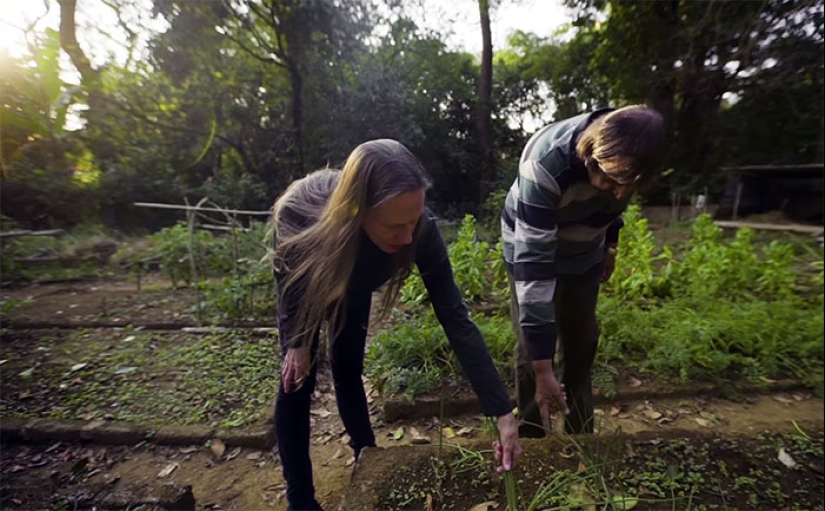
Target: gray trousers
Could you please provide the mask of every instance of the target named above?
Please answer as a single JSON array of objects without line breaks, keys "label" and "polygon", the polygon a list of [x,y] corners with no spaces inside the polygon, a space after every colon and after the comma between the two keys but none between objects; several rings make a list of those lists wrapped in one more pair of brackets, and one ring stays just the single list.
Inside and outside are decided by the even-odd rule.
[{"label": "gray trousers", "polygon": [[[557,353],[556,376],[565,387],[570,414],[565,417],[565,432],[573,434],[580,433],[592,433],[594,429],[593,419],[594,415],[591,372],[598,344],[599,331],[596,315],[596,307],[602,272],[602,265],[596,265],[583,275],[558,275],[554,299],[559,339],[546,342],[557,342]],[[518,320],[519,311],[513,278],[509,275],[511,298],[510,307],[512,320],[517,337],[515,352],[515,368],[520,437],[541,437],[545,436],[538,407],[535,401],[536,381],[531,361]]]}]

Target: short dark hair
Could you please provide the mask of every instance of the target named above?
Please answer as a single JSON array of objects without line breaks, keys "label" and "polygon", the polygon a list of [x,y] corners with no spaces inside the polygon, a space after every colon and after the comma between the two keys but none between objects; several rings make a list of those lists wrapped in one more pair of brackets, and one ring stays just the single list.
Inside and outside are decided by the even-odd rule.
[{"label": "short dark hair", "polygon": [[583,132],[576,144],[577,153],[584,162],[595,161],[609,177],[623,183],[628,183],[648,177],[663,165],[667,150],[667,143],[664,117],[658,112],[644,105],[634,105],[618,109],[603,116]]}]

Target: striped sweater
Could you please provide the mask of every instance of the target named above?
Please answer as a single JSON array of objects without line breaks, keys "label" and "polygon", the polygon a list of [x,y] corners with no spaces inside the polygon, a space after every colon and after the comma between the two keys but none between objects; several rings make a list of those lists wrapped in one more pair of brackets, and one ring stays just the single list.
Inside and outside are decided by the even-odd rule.
[{"label": "striped sweater", "polygon": [[508,193],[502,213],[501,223],[505,263],[514,281],[519,309],[519,323],[532,360],[553,359],[557,334],[555,317],[554,296],[557,275],[584,274],[603,262],[605,243],[617,243],[619,230],[623,224],[621,216],[629,200],[617,200],[612,193],[600,191],[591,186],[584,163],[576,156],[575,145],[579,134],[596,118],[613,110],[605,109],[548,125],[531,137],[520,158],[518,176]]}]

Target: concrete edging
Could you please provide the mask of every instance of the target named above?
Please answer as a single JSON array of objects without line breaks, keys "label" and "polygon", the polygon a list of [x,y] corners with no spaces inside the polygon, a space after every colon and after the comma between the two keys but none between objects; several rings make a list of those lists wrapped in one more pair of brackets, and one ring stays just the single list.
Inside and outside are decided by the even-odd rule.
[{"label": "concrete edging", "polygon": [[[723,396],[725,392],[723,388],[711,383],[697,383],[692,385],[672,386],[662,390],[653,385],[646,387],[621,387],[616,395],[609,398],[599,393],[594,394],[594,405],[615,404],[631,401],[666,399],[673,399],[703,396]],[[417,398],[412,404],[404,397],[394,396],[383,401],[383,413],[385,422],[434,417],[438,417],[441,412],[441,398],[436,395],[427,395]],[[448,417],[470,413],[481,413],[481,407],[477,396],[469,390],[456,397],[447,397],[444,406],[444,416]],[[805,388],[800,382],[789,380],[779,380],[761,387],[748,383],[735,385],[735,391],[742,393],[772,393],[799,390]],[[516,399],[511,394],[511,403],[516,407]]]},{"label": "concrete edging", "polygon": [[[26,443],[65,442],[131,446],[146,442],[161,445],[202,445],[212,439],[219,439],[229,447],[244,447],[260,449],[272,449],[276,444],[272,425],[262,425],[226,429],[200,425],[169,425],[156,427],[120,421],[32,419],[0,418],[0,443]],[[622,388],[612,399],[598,394],[594,397],[596,404],[617,404],[629,401],[668,399],[705,396],[720,396],[724,394],[723,389],[713,384],[701,383],[690,386],[680,386],[657,391],[654,384],[646,388]],[[411,403],[403,398],[396,397],[384,400],[382,408],[385,422],[393,422],[404,419],[427,418],[440,415],[441,401],[440,396],[424,396]],[[445,417],[473,413],[482,413],[478,398],[469,391],[457,396],[448,396],[444,404]],[[736,391],[743,393],[775,393],[799,390],[805,388],[800,382],[789,380],[781,380],[760,387],[750,384],[736,385]]]},{"label": "concrete edging", "polygon": [[222,429],[199,425],[183,426],[177,425],[163,426],[156,428],[127,422],[95,420],[91,421],[40,419],[12,419],[0,419],[0,443],[31,443],[54,442],[88,443],[107,445],[125,445],[130,446],[145,442],[163,445],[202,445],[211,439],[217,438],[230,447],[248,447],[260,449],[271,449],[275,444],[274,432],[271,427],[262,426],[242,428]]}]

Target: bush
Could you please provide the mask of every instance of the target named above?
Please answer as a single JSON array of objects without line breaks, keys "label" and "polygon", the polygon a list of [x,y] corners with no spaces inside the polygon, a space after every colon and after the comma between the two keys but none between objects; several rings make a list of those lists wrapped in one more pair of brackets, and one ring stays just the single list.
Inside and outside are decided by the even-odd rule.
[{"label": "bush", "polygon": [[[463,380],[463,374],[459,363],[445,336],[442,328],[431,309],[411,317],[407,317],[397,310],[393,328],[381,330],[368,345],[366,356],[366,374],[380,392],[390,395],[402,393],[410,400],[417,395],[434,390],[443,382],[453,383]],[[475,321],[485,340],[500,374],[510,376],[512,369],[512,355],[515,338],[509,321],[501,317],[475,317]]]},{"label": "bush", "polygon": [[[745,377],[758,384],[776,378],[795,377],[822,395],[825,333],[821,306],[825,298],[825,270],[820,249],[805,278],[800,274],[792,245],[774,240],[759,250],[754,247],[754,230],[741,229],[727,241],[708,215],[699,216],[693,223],[691,238],[680,258],[665,246],[657,254],[655,240],[638,206],[631,206],[625,214],[616,271],[610,281],[604,285],[597,312],[601,327],[600,362],[608,369],[610,361],[620,361],[646,371],[685,382],[697,379],[724,381]],[[453,381],[461,379],[460,371],[435,319],[429,311],[411,320],[405,319],[374,338],[368,356],[368,374],[379,381],[390,394],[402,391],[410,395],[434,389],[442,380]],[[448,247],[458,285],[471,305],[491,301],[498,305],[498,312],[506,311],[509,292],[499,246],[496,250],[477,240],[474,220],[470,215],[464,219],[456,241]],[[477,320],[500,373],[509,377],[515,336],[508,321],[499,316]],[[414,276],[403,289],[403,301],[418,307],[427,297],[421,278]]]},{"label": "bush", "polygon": [[[509,290],[500,242],[492,248],[489,243],[478,240],[475,218],[471,215],[466,215],[463,220],[455,242],[449,244],[448,251],[456,283],[466,301],[471,302],[489,301],[499,303],[506,299]],[[427,300],[426,288],[416,268],[401,290],[401,301],[411,305],[421,305]]]}]

